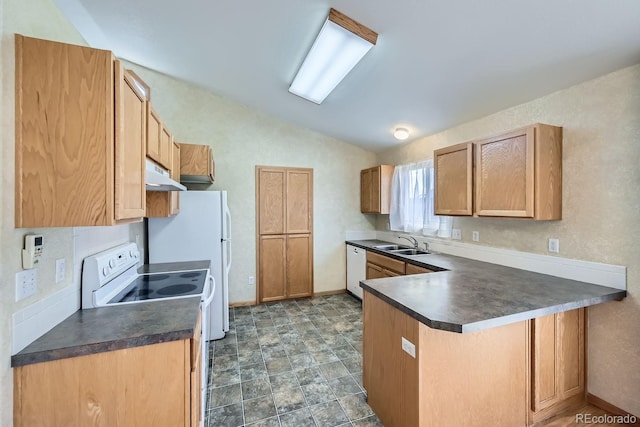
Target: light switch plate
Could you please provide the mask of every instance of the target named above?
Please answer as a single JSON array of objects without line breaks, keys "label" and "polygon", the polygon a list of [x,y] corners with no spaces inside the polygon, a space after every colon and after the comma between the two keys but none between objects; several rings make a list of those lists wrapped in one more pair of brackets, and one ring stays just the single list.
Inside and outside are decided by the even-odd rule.
[{"label": "light switch plate", "polygon": [[472,240],[476,242],[480,241],[479,240],[479,232],[477,231],[473,231],[472,234]]},{"label": "light switch plate", "polygon": [[559,253],[559,239],[551,238],[549,238],[548,243],[548,251],[554,253]]},{"label": "light switch plate", "polygon": [[459,229],[452,229],[452,239],[457,240],[461,240],[461,230]]},{"label": "light switch plate", "polygon": [[401,337],[402,343],[402,349],[407,353],[414,358],[416,357],[415,349],[415,345],[406,339],[407,338]]}]

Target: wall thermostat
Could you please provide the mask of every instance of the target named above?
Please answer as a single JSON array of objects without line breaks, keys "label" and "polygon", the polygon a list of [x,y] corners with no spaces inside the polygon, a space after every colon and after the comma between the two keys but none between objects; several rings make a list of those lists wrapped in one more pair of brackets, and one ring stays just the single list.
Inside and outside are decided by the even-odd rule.
[{"label": "wall thermostat", "polygon": [[43,235],[38,235],[31,234],[25,236],[25,247],[22,251],[22,259],[23,269],[29,269],[37,267],[40,261],[42,255],[43,249]]}]

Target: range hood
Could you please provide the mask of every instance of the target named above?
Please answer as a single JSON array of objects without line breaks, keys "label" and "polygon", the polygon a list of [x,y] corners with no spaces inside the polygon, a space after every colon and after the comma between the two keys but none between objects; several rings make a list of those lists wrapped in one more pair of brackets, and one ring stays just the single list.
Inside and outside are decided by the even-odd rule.
[{"label": "range hood", "polygon": [[154,163],[148,159],[146,159],[146,169],[145,173],[146,191],[186,191],[187,189],[185,186],[171,179],[169,172]]}]

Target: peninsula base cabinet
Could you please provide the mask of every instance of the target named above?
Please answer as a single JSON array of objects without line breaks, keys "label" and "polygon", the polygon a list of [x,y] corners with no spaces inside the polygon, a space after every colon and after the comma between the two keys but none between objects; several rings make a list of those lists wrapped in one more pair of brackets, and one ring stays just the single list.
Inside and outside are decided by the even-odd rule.
[{"label": "peninsula base cabinet", "polygon": [[430,328],[366,291],[363,302],[363,385],[367,392],[368,404],[386,427],[437,426],[529,426],[585,401],[584,384],[584,308],[535,319],[462,334]]},{"label": "peninsula base cabinet", "polygon": [[188,340],[174,341],[21,366],[14,369],[14,427],[42,426],[46,427],[63,426],[140,426],[193,427],[201,425],[201,340],[196,338]]}]

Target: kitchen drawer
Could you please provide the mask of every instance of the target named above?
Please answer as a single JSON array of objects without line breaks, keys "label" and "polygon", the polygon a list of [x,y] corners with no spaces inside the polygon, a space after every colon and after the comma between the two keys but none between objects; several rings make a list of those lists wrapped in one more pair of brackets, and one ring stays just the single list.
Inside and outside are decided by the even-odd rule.
[{"label": "kitchen drawer", "polygon": [[367,262],[370,263],[375,264],[393,272],[397,273],[402,275],[405,274],[405,262],[381,255],[368,251],[367,254]]}]

